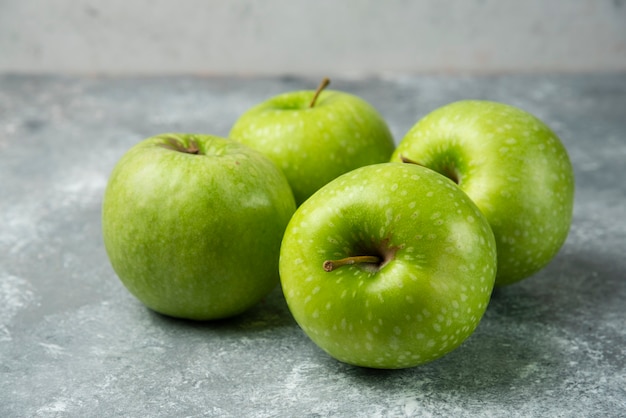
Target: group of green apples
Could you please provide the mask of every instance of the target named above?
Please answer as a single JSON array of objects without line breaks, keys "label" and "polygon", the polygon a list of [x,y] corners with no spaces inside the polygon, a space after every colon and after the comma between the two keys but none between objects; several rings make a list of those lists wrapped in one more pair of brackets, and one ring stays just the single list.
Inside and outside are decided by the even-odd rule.
[{"label": "group of green apples", "polygon": [[260,301],[280,282],[289,310],[306,335],[331,356],[349,364],[377,368],[406,368],[432,361],[456,348],[473,333],[487,308],[494,287],[513,284],[539,271],[554,257],[566,239],[572,218],[574,187],[573,170],[564,145],[547,125],[526,111],[501,103],[473,100],[454,102],[433,111],[417,122],[396,146],[386,122],[373,106],[352,94],[327,89],[327,78],[317,89],[280,94],[248,110],[234,123],[228,139],[204,134],[162,134],[139,142],[122,157],[113,170],[105,192],[102,217],[104,243],[113,268],[127,289],[149,308],[166,315],[196,320],[222,319],[242,313]]}]

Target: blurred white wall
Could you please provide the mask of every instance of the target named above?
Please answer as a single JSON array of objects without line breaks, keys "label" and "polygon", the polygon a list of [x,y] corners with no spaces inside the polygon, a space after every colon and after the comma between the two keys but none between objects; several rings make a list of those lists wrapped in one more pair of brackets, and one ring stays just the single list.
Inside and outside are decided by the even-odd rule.
[{"label": "blurred white wall", "polygon": [[0,72],[49,72],[103,74],[204,74],[273,75],[278,74],[362,76],[403,73],[461,73],[626,71],[626,0],[318,0],[107,0],[0,0]]}]

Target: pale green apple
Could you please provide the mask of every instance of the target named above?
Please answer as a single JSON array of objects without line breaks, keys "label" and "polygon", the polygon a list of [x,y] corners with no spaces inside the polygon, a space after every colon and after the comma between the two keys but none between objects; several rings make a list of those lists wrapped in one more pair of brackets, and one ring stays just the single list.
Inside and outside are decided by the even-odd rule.
[{"label": "pale green apple", "polygon": [[254,305],[278,284],[278,262],[280,245],[284,230],[295,209],[295,202],[287,181],[271,161],[258,152],[234,141],[208,135],[164,134],[144,140],[129,150],[115,166],[105,191],[102,218],[104,243],[113,268],[127,289],[149,308],[166,315],[197,320],[217,319],[239,314]]},{"label": "pale green apple", "polygon": [[299,207],[288,225],[281,248],[280,272],[283,291],[290,310],[299,325],[316,344],[336,359],[354,365],[376,368],[404,368],[420,365],[438,358],[456,348],[474,332],[489,303],[496,271],[496,247],[492,231],[479,209],[452,181],[429,169],[411,164],[385,163],[362,167],[339,177],[323,187]]},{"label": "pale green apple", "polygon": [[344,173],[361,166],[389,161],[395,146],[391,133],[384,119],[374,107],[361,98],[345,92],[325,90],[323,83],[317,91],[298,91],[281,94],[251,108],[238,119],[230,131],[229,137],[260,151],[271,159],[285,174],[291,186],[298,205],[326,183]]},{"label": "pale green apple", "polygon": [[574,192],[574,178],[572,166],[566,150],[557,135],[543,122],[529,113],[513,106],[489,101],[468,100],[453,103],[435,110],[416,123],[402,140],[393,155],[392,161],[409,160],[442,173],[456,182],[480,208],[491,225],[497,242],[498,260],[497,286],[515,283],[542,269],[557,253],[566,239],[572,219]]}]

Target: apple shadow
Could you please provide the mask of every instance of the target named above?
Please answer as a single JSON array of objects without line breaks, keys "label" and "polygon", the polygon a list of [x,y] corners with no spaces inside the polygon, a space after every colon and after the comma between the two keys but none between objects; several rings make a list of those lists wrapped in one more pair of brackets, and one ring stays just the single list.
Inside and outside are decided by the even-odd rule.
[{"label": "apple shadow", "polygon": [[220,319],[201,321],[197,321],[173,317],[161,314],[146,308],[149,312],[152,322],[160,326],[169,327],[217,332],[240,333],[250,333],[297,326],[288,308],[280,286],[278,286],[254,306],[248,310],[238,315],[232,317]]},{"label": "apple shadow", "polygon": [[432,362],[412,368],[397,370],[387,370],[371,369],[345,365],[341,366],[346,374],[360,385],[364,385],[374,389],[384,388],[401,394],[406,398],[419,394],[428,393],[435,395],[463,394],[481,398],[524,384],[526,371],[537,369],[556,371],[560,369],[558,357],[550,355],[550,360],[542,360],[540,367],[537,362],[543,355],[545,349],[485,328],[492,328],[483,326],[481,330],[477,331],[457,349],[441,358]]}]

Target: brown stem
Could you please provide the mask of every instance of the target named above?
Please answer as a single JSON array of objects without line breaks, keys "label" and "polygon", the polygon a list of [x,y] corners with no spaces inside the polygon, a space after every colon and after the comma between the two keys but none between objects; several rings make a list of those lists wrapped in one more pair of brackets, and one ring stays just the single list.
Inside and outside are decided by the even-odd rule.
[{"label": "brown stem", "polygon": [[330,79],[326,77],[321,81],[309,105],[309,108],[313,108],[318,98],[321,93],[330,83]]},{"label": "brown stem", "polygon": [[381,259],[377,256],[352,256],[337,260],[328,260],[323,263],[323,267],[326,272],[330,272],[338,268],[346,265],[350,265],[358,263],[381,264]]},{"label": "brown stem", "polygon": [[178,138],[168,137],[164,139],[168,142],[165,144],[161,144],[162,147],[175,151],[184,153],[193,154],[197,154],[201,153],[199,147],[197,143],[194,139],[189,139],[189,145],[185,146]]},{"label": "brown stem", "polygon": [[422,166],[423,165],[401,154],[400,157],[402,163],[413,164]]},{"label": "brown stem", "polygon": [[[454,182],[459,186],[461,179],[460,175],[454,165],[450,164],[442,167],[442,168],[436,171],[448,178]],[[410,159],[400,154],[400,158],[403,163],[413,164],[424,167],[429,168],[420,163]]]},{"label": "brown stem", "polygon": [[186,148],[186,152],[192,154],[199,154],[200,152],[199,146],[195,140],[191,139],[189,142],[189,144]]}]

